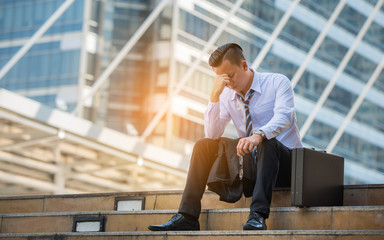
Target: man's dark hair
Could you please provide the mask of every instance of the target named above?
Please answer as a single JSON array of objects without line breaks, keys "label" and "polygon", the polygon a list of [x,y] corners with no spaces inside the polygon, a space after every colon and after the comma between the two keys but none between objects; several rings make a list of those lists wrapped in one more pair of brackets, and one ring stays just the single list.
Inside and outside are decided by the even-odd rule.
[{"label": "man's dark hair", "polygon": [[231,64],[235,64],[240,66],[241,62],[245,59],[244,57],[242,48],[237,44],[235,43],[227,43],[217,48],[211,55],[209,59],[209,64],[211,67],[215,67],[220,66],[223,61],[223,60],[227,59],[229,60]]}]

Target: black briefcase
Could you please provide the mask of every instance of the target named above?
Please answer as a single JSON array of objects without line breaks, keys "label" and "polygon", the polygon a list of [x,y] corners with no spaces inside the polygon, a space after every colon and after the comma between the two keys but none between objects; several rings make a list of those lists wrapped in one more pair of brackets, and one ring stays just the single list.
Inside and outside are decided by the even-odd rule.
[{"label": "black briefcase", "polygon": [[294,148],[292,151],[292,167],[291,190],[291,205],[301,207],[318,206],[338,206],[343,205],[343,190],[344,168],[344,158],[328,153],[306,148]]}]

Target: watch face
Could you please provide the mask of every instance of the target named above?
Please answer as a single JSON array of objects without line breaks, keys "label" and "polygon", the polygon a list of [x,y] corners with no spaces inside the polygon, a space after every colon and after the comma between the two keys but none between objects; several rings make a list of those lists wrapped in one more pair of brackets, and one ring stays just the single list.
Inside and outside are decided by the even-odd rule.
[{"label": "watch face", "polygon": [[255,131],[254,134],[258,134],[259,135],[263,138],[265,137],[265,133],[263,131],[259,130],[257,131]]},{"label": "watch face", "polygon": [[259,130],[255,133],[257,133],[263,138],[265,138],[265,133],[263,131]]}]

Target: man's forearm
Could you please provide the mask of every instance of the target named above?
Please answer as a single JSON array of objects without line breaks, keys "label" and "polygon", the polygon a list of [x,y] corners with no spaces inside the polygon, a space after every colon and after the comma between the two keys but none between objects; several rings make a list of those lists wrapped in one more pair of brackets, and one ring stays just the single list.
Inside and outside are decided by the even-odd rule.
[{"label": "man's forearm", "polygon": [[210,100],[212,103],[216,103],[219,102],[220,97],[221,93],[221,92],[212,91],[211,93]]},{"label": "man's forearm", "polygon": [[223,134],[226,124],[230,121],[226,119],[222,119],[220,116],[220,103],[216,102],[210,102],[206,111],[204,115],[204,124],[205,136],[212,139],[216,139],[220,137]]}]

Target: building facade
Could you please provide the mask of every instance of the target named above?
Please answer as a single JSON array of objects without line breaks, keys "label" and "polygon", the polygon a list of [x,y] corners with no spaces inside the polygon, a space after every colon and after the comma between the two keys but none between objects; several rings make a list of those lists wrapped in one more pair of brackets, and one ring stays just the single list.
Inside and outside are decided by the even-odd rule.
[{"label": "building facade", "polygon": [[[345,157],[345,184],[370,183],[382,183],[384,179],[384,75],[383,69],[384,49],[384,9],[382,0],[317,1],[311,0],[292,1],[288,0],[206,0],[170,1],[140,0],[75,0],[64,13],[0,81],[0,87],[25,95],[49,106],[72,112],[85,92],[89,92],[110,65],[158,6],[165,4],[147,28],[92,97],[91,101],[87,101],[77,114],[94,122],[129,134],[142,136],[147,141],[175,151],[190,154],[193,142],[204,136],[203,115],[213,83],[214,74],[206,62],[210,53],[218,46],[227,42],[236,42],[242,46],[250,65],[260,71],[281,72],[290,78],[296,94],[295,103],[298,122],[305,147],[323,149]],[[49,0],[17,1],[0,1],[0,69],[9,60],[64,1]],[[233,126],[228,126],[225,136],[237,137]]]}]

